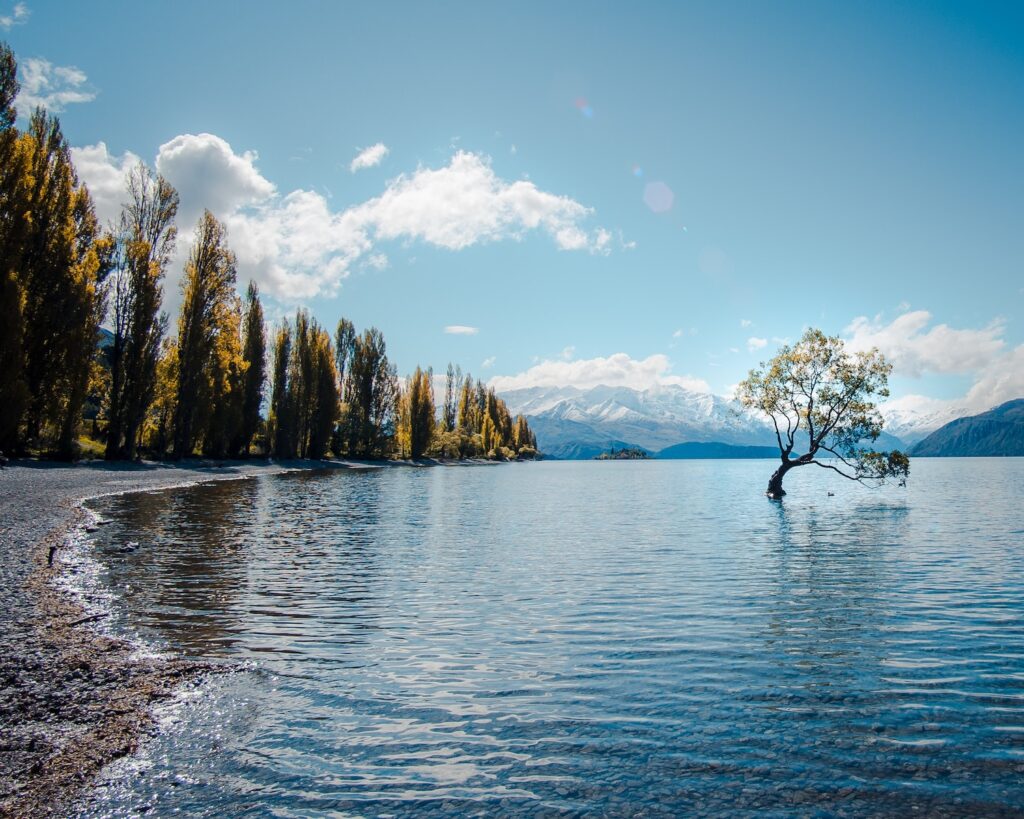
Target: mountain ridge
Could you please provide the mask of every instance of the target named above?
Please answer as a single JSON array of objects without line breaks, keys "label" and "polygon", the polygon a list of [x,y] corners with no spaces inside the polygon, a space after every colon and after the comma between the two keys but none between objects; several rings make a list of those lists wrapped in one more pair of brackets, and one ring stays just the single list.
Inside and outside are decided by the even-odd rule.
[{"label": "mountain ridge", "polygon": [[[629,387],[599,385],[591,387],[531,387],[501,392],[512,414],[524,414],[536,434],[541,451],[549,457],[560,459],[590,458],[612,448],[639,447],[654,453],[683,444],[719,444],[744,447],[770,447],[776,444],[774,431],[767,420],[730,399],[707,393],[692,391],[678,385],[660,385],[642,390]],[[881,449],[906,449],[907,445],[922,439],[949,419],[950,410],[924,412],[911,408],[881,408],[886,427],[876,444]]]},{"label": "mountain ridge", "polygon": [[994,456],[1024,456],[1024,398],[1019,398],[1002,404],[985,412],[956,419],[937,429],[913,447],[910,454],[917,457],[971,457]]}]

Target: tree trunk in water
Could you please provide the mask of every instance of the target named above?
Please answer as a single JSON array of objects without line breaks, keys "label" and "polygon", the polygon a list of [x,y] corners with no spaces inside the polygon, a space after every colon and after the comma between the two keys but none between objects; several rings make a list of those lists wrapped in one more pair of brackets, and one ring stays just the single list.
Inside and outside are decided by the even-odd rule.
[{"label": "tree trunk in water", "polygon": [[770,478],[766,494],[771,499],[781,499],[786,493],[783,488],[782,485],[785,474],[792,468],[790,464],[784,462]]}]

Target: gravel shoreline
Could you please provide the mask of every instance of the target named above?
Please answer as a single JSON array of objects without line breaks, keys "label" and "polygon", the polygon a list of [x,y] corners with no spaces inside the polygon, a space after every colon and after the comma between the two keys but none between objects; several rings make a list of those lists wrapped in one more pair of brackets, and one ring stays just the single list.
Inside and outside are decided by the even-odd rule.
[{"label": "gravel shoreline", "polygon": [[275,474],[289,470],[357,467],[346,462],[186,462],[179,464],[86,463],[74,466],[21,460],[0,470],[0,582],[4,591],[4,611],[0,636],[0,816],[32,817],[65,815],[76,794],[109,762],[132,753],[152,726],[151,707],[180,685],[219,668],[181,658],[139,657],[136,645],[103,635],[94,629],[95,618],[57,584],[62,572],[62,548],[93,519],[82,502],[101,495],[168,488],[200,482]]}]

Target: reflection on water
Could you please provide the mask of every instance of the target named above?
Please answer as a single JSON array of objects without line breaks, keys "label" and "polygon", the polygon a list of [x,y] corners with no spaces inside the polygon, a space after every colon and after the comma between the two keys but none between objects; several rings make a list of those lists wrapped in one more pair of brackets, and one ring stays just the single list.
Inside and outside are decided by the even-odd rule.
[{"label": "reflection on water", "polygon": [[1024,554],[1021,543],[1024,460],[916,461],[910,488],[881,492],[798,473],[781,505],[760,497],[765,462],[551,463],[494,467],[293,474],[104,500],[98,511],[114,520],[97,544],[107,583],[120,601],[120,626],[156,643],[197,656],[247,661],[246,671],[214,679],[128,771],[115,769],[86,812],[94,814],[170,813],[252,815],[583,814],[673,816],[685,813],[1010,814],[1024,804]]}]

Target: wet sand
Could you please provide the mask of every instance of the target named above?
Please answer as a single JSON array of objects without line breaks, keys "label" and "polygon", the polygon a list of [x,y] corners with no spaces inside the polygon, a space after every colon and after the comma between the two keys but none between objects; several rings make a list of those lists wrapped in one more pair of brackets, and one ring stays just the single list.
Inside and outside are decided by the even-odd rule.
[{"label": "wet sand", "polygon": [[100,462],[72,465],[19,460],[0,470],[0,582],[4,591],[0,631],[0,816],[32,817],[65,815],[76,796],[105,764],[132,753],[153,725],[151,707],[179,687],[223,668],[179,658],[139,657],[136,645],[101,634],[96,627],[103,615],[85,611],[57,582],[69,568],[62,560],[63,548],[94,519],[82,505],[85,500],[107,494],[158,489],[212,480],[236,479],[297,469],[348,468],[360,465],[343,462],[203,462],[126,464]]}]

